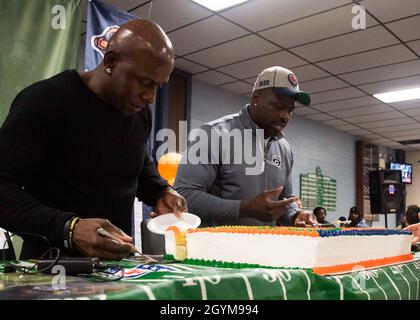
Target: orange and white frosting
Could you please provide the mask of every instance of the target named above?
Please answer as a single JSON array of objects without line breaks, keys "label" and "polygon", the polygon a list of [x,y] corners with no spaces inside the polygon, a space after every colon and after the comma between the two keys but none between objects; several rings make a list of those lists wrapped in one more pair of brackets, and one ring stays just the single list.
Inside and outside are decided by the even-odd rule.
[{"label": "orange and white frosting", "polygon": [[166,253],[174,256],[177,260],[184,256],[188,259],[198,259],[237,263],[254,264],[267,267],[312,269],[317,274],[327,274],[351,271],[356,268],[364,268],[377,267],[382,265],[412,260],[411,249],[412,236],[409,232],[398,230],[372,229],[333,229],[281,227],[226,226],[222,227],[192,229],[182,233],[175,227],[168,228],[166,235]]}]

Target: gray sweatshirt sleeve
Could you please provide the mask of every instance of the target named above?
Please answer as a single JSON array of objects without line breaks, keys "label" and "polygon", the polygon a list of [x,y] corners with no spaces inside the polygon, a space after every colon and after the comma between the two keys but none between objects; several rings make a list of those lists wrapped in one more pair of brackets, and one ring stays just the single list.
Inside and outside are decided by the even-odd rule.
[{"label": "gray sweatshirt sleeve", "polygon": [[[210,163],[210,159],[215,158],[214,154],[209,158],[200,156],[200,163],[190,160],[189,153],[195,155],[193,151],[196,144],[201,142],[197,140],[190,145],[184,153],[178,169],[174,187],[187,201],[189,211],[199,216],[202,220],[209,221],[237,220],[239,216],[240,200],[232,200],[222,198],[210,193],[212,187],[218,176],[219,170],[219,165]],[[209,128],[201,128],[208,132]]]},{"label": "gray sweatshirt sleeve", "polygon": [[[296,204],[296,207],[293,203],[289,205],[288,210],[284,216],[280,218],[278,222],[279,222],[280,225],[288,226],[292,226],[294,221],[293,220],[294,216],[299,212],[297,206]],[[284,187],[282,194],[281,192],[281,197],[289,197],[293,195],[292,191],[292,187],[291,176],[289,176],[289,178],[287,182]]]},{"label": "gray sweatshirt sleeve", "polygon": [[[293,203],[289,205],[287,213],[284,216],[279,219],[278,223],[281,225],[288,226],[292,226],[294,223],[294,218],[299,211],[300,213],[300,210],[296,204],[294,203]],[[286,197],[297,196],[293,194],[291,171],[290,169],[289,176],[287,182],[284,186],[283,192],[281,193],[280,197]],[[293,166],[293,152],[291,155],[291,169]]]}]

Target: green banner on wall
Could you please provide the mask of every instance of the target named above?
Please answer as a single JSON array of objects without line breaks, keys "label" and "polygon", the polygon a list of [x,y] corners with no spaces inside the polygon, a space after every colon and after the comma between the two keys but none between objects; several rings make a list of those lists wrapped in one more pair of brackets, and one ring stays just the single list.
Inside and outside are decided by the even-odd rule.
[{"label": "green banner on wall", "polygon": [[78,53],[80,41],[81,7],[81,0],[0,0],[0,20],[2,25],[0,35],[1,50],[0,57],[0,125],[7,115],[14,97],[24,88],[35,82],[52,76],[66,69],[77,68],[78,64]]}]

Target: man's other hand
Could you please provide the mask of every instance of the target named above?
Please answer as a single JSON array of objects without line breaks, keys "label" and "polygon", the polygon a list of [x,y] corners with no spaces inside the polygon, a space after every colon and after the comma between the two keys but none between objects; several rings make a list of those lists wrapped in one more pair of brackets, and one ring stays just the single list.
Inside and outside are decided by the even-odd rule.
[{"label": "man's other hand", "polygon": [[295,218],[294,226],[301,227],[310,227],[318,223],[316,218],[314,214],[312,212],[300,211],[297,215],[296,220]]},{"label": "man's other hand", "polygon": [[288,205],[293,202],[298,198],[294,197],[282,200],[272,200],[278,198],[284,187],[281,186],[275,189],[264,191],[251,200],[245,200],[241,201],[240,206],[240,218],[254,218],[266,222],[272,222],[277,220],[281,217],[287,212]]},{"label": "man's other hand", "polygon": [[177,192],[171,188],[163,190],[157,202],[156,208],[156,212],[152,212],[151,215],[152,218],[162,214],[169,213],[174,213],[178,217],[184,212],[188,211],[186,199]]},{"label": "man's other hand", "polygon": [[416,245],[419,241],[420,243],[420,223],[418,223],[410,225],[403,229],[409,231],[413,233],[414,237],[412,241],[412,245]]}]

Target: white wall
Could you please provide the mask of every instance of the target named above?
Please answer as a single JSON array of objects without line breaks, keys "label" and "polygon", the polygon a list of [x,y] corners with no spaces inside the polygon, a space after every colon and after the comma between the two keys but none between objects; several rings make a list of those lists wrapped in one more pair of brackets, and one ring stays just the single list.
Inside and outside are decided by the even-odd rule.
[{"label": "white wall", "polygon": [[410,151],[406,153],[406,163],[413,163],[413,182],[411,185],[409,184],[406,185],[406,202],[407,206],[415,204],[420,206],[420,151]]}]

